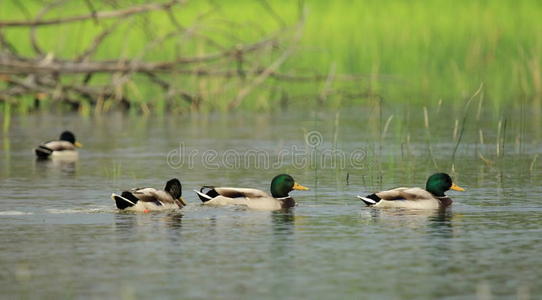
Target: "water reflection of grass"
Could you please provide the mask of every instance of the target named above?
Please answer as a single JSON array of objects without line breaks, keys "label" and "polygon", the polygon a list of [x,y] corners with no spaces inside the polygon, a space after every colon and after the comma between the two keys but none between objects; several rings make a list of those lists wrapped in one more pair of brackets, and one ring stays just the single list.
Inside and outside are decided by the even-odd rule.
[{"label": "water reflection of grass", "polygon": [[[448,1],[328,1],[306,0],[305,4],[308,12],[307,24],[299,51],[282,67],[286,70],[309,70],[324,74],[347,73],[368,75],[365,81],[354,83],[361,88],[384,96],[387,102],[435,102],[441,99],[458,103],[471,94],[482,81],[485,85],[486,108],[493,108],[521,97],[534,100],[540,106],[542,91],[542,34],[542,8],[539,0],[510,1],[472,1],[468,0]],[[280,20],[266,13],[261,1],[220,1],[218,18],[207,25],[207,33],[225,46],[232,46],[231,35],[250,41],[258,38],[258,32],[268,32],[295,20],[298,9],[297,1],[268,1],[280,16]],[[321,90],[323,96],[310,100],[314,105],[341,106],[351,101],[339,96],[330,95],[326,92],[342,86],[336,80],[323,84],[281,83],[270,82],[266,85],[277,85],[274,89],[262,88],[254,92],[251,98],[243,104],[246,108],[258,110],[271,110],[285,101],[294,105],[306,105],[308,91]],[[166,15],[150,14],[153,24],[145,28],[146,18],[137,18],[108,39],[107,46],[97,52],[96,60],[137,55],[149,34],[158,35],[164,34],[170,25]],[[93,36],[113,21],[103,21],[98,27],[91,20],[76,26],[56,26],[40,29],[38,42],[47,51],[58,57],[68,57],[89,43]],[[223,109],[233,94],[216,88],[222,79],[193,79],[179,81],[179,86],[189,89],[203,90],[203,95],[211,95],[201,103],[208,109]],[[167,109],[166,100],[155,97],[157,93],[152,87],[137,85],[138,79],[134,78],[133,84],[127,86],[127,93],[134,95],[134,109],[142,112]],[[41,7],[38,1],[24,3],[24,10],[20,9],[21,1],[6,1],[0,13],[0,19],[25,19],[25,14],[37,12]],[[34,55],[29,41],[18,37],[27,35],[28,29],[5,30],[6,37],[21,49],[21,55]],[[201,12],[210,8],[210,2],[192,1],[183,9],[179,17],[186,26]],[[156,60],[175,56],[173,44],[148,54],[147,59]],[[50,16],[76,14],[86,11],[86,7],[74,2],[62,11],[55,11]],[[182,46],[182,52],[197,54],[208,49],[200,43],[187,43]],[[16,101],[22,112],[30,110],[36,100],[31,97],[24,97]],[[219,26],[224,20],[237,22],[242,25],[235,29]],[[44,109],[48,109],[49,99],[40,99]],[[190,106],[181,102],[174,104],[189,111]],[[99,110],[110,105],[107,101]],[[83,105],[83,113],[90,109]],[[231,88],[238,84],[232,81]],[[104,80],[98,76],[94,80]]]},{"label": "water reflection of grass", "polygon": [[[482,110],[485,97],[479,88],[464,104],[464,108],[458,111],[451,111],[449,105],[439,105],[420,107],[415,105],[407,106],[399,106],[397,110],[386,109],[381,117],[374,112],[363,118],[365,124],[385,123],[384,130],[379,126],[365,126],[358,140],[362,143],[369,142],[369,151],[362,174],[372,180],[377,180],[391,169],[402,169],[402,174],[393,175],[403,178],[408,178],[409,183],[418,173],[444,171],[456,176],[461,176],[466,164],[475,164],[484,169],[482,173],[493,173],[501,177],[506,175],[506,170],[514,164],[520,165],[533,176],[538,176],[536,171],[538,154],[537,146],[541,137],[535,121],[514,109],[495,115]],[[360,170],[346,170],[345,176],[359,176]],[[425,148],[419,143],[425,139]],[[373,181],[370,185],[379,185]],[[401,153],[400,157],[393,153]]]},{"label": "water reflection of grass", "polygon": [[11,105],[10,103],[6,103],[4,104],[3,117],[3,131],[6,135],[11,125]]},{"label": "water reflection of grass", "polygon": [[122,164],[119,162],[112,162],[111,165],[103,169],[104,171],[104,175],[108,178],[115,180],[121,177],[122,175]]}]

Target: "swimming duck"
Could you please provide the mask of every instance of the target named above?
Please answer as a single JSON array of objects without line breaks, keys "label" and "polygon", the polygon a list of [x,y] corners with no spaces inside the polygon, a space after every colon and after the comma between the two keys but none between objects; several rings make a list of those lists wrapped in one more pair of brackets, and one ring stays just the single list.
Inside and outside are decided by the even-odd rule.
[{"label": "swimming duck", "polygon": [[53,141],[45,142],[41,144],[35,149],[35,153],[39,159],[46,159],[50,157],[77,157],[76,147],[82,147],[82,144],[77,141],[74,134],[69,131],[65,131],[60,134],[59,140]]},{"label": "swimming duck", "polygon": [[374,193],[367,196],[357,196],[368,206],[374,207],[391,208],[434,209],[449,207],[453,201],[443,193],[449,190],[464,191],[464,189],[454,184],[450,176],[445,173],[437,173],[430,176],[427,181],[425,189],[419,188],[411,188],[401,187],[385,191]]},{"label": "swimming duck", "polygon": [[201,200],[204,205],[218,206],[235,205],[245,206],[251,209],[260,210],[278,210],[292,207],[296,204],[293,198],[289,197],[289,192],[293,190],[309,190],[309,189],[295,182],[291,175],[285,174],[281,174],[276,176],[272,179],[270,189],[271,195],[263,191],[257,189],[245,188],[219,187],[203,186],[200,191],[194,190]]},{"label": "swimming duck", "polygon": [[137,188],[122,192],[120,196],[113,193],[111,197],[115,203],[118,209],[130,211],[140,211],[145,212],[161,210],[168,210],[181,208],[187,204],[182,197],[182,186],[180,182],[176,177],[167,182],[164,190],[159,190],[152,188]]}]

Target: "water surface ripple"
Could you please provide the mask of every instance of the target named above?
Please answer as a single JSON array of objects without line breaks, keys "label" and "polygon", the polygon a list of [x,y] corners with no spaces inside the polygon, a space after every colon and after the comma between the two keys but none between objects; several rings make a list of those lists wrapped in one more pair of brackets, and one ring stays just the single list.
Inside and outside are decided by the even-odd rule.
[{"label": "water surface ripple", "polygon": [[[113,298],[236,299],[240,298],[321,299],[490,299],[537,299],[542,292],[542,205],[540,200],[542,172],[538,163],[532,167],[533,156],[540,153],[540,132],[527,126],[521,152],[512,144],[505,146],[506,154],[498,159],[495,143],[477,144],[478,131],[468,132],[456,156],[454,179],[468,191],[449,193],[456,202],[448,211],[377,210],[363,207],[353,196],[383,188],[408,185],[422,186],[427,176],[436,170],[450,171],[451,152],[455,146],[452,129],[454,120],[433,130],[431,144],[435,162],[430,158],[426,136],[419,125],[423,116],[406,124],[391,123],[386,136],[381,137],[370,123],[375,114],[364,110],[340,113],[288,113],[265,115],[133,117],[121,114],[102,117],[83,118],[76,116],[34,115],[14,118],[11,130],[3,138],[0,153],[0,287],[3,296],[10,298]],[[348,153],[362,149],[365,157],[361,167],[298,166],[287,158],[278,168],[215,168],[198,161],[173,168],[168,165],[167,155],[181,144],[188,149],[221,153],[232,149],[241,153],[254,148],[277,159],[281,149],[306,148],[304,134],[314,130],[320,132],[323,138],[316,152],[334,147]],[[295,209],[282,212],[262,212],[231,208],[203,208],[191,190],[205,184],[250,186],[267,190],[271,178],[282,171],[290,174],[312,191],[292,193],[299,204]],[[183,195],[190,204],[180,212],[137,214],[116,212],[109,195],[126,187],[145,186],[161,187],[171,177],[179,177],[183,184]],[[41,139],[54,137],[65,128],[72,129],[85,145],[76,163],[35,161],[31,150]],[[493,120],[481,122],[489,136],[496,134]],[[494,163],[489,165],[479,158],[478,151]]]}]

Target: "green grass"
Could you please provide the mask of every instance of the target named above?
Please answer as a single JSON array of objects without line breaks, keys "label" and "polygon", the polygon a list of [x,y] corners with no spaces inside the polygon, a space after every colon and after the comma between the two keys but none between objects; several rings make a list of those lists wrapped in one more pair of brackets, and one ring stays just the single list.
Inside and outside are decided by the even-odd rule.
[{"label": "green grass", "polygon": [[[411,103],[430,104],[442,100],[446,103],[462,104],[483,82],[487,107],[500,108],[516,104],[521,97],[540,106],[542,92],[542,2],[535,0],[501,1],[466,0],[435,0],[429,1],[375,0],[339,1],[306,0],[307,21],[299,50],[280,69],[285,72],[291,71],[327,74],[334,64],[337,73],[365,75],[365,80],[347,83],[333,82],[333,88],[355,87],[361,91],[369,90],[382,96],[387,103]],[[215,16],[206,22],[204,31],[226,47],[235,45],[228,37],[234,35],[245,41],[256,41],[263,31],[268,33],[280,28],[280,22],[268,14],[260,1],[230,0],[218,2],[220,9]],[[151,24],[142,17],[134,18],[134,22],[120,27],[117,34],[108,38],[106,47],[100,48],[94,59],[107,59],[137,55],[146,42],[149,35],[161,36],[173,28],[164,13],[150,13]],[[292,105],[317,105],[316,97],[305,97],[312,94],[318,95],[324,83],[287,83],[268,80],[249,95],[241,107],[256,110],[271,110],[286,97]],[[39,30],[39,41],[43,48],[59,57],[71,57],[86,46],[101,27],[90,21],[68,26],[52,26]],[[224,109],[243,84],[235,78],[222,87],[223,79],[178,78],[179,86],[208,95],[202,103],[202,109]],[[214,50],[197,39],[186,41],[172,41],[145,56],[148,60],[161,60],[174,57],[177,50],[191,55]],[[133,84],[126,87],[126,91],[136,104],[134,109],[139,110],[145,105],[161,112],[167,108],[157,89],[148,85]],[[297,1],[268,1],[288,25],[294,23],[298,12]],[[197,15],[210,7],[209,3],[192,1],[177,14],[183,25],[189,26]],[[34,55],[26,36],[28,29],[3,29],[7,36],[26,55]],[[22,19],[24,15],[14,1],[3,1],[0,19]],[[49,17],[86,12],[83,2],[73,1],[67,9],[52,11]],[[330,107],[348,105],[359,101],[332,95],[323,102]],[[19,1],[32,15],[39,10],[38,2]],[[190,105],[179,100],[173,104],[181,109],[189,109]],[[241,26],[227,27],[221,19],[237,22]],[[269,63],[274,57],[263,57],[263,61]],[[95,4],[99,8],[105,8],[105,4]],[[94,81],[106,80],[103,76]],[[113,24],[108,20],[101,24]]]},{"label": "green grass", "polygon": [[337,72],[367,74],[379,79],[374,85],[376,90],[390,101],[435,102],[439,100],[464,102],[483,81],[488,102],[496,105],[516,101],[518,97],[540,97],[542,84],[540,80],[542,44],[542,12],[542,3],[537,1],[389,1],[357,1],[351,6],[341,1],[309,1],[310,15],[305,45],[314,44],[320,52],[307,57],[303,63],[318,66],[323,71],[332,62],[337,62]]}]

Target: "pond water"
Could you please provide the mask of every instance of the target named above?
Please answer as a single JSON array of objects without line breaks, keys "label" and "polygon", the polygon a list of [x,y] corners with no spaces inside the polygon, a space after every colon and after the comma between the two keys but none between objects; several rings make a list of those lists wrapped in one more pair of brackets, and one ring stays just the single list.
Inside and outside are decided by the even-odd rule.
[{"label": "pond water", "polygon": [[[540,121],[533,116],[505,120],[494,115],[470,116],[461,136],[462,115],[430,109],[428,133],[422,110],[377,112],[374,107],[360,107],[338,112],[279,112],[268,114],[248,113],[142,117],[116,113],[100,116],[37,114],[13,117],[10,131],[2,136],[0,154],[0,288],[3,298],[124,298],[227,299],[248,298],[365,299],[375,298],[398,299],[537,299],[542,292],[542,184],[542,163],[536,160],[541,151]],[[202,185],[243,186],[267,190],[272,176],[285,172],[312,190],[291,192],[299,205],[288,211],[267,212],[230,208],[203,207],[192,191]],[[455,203],[446,211],[378,210],[364,207],[354,196],[397,186],[423,186],[427,177],[436,171],[448,171],[466,192],[449,192]],[[145,186],[160,188],[172,177],[179,177],[183,185],[183,195],[189,205],[178,212],[122,213],[116,210],[109,194],[127,188]],[[32,149],[41,141],[57,137],[63,129],[71,129],[84,145],[77,161],[35,161]],[[452,166],[452,155],[460,135],[461,139]]]}]

